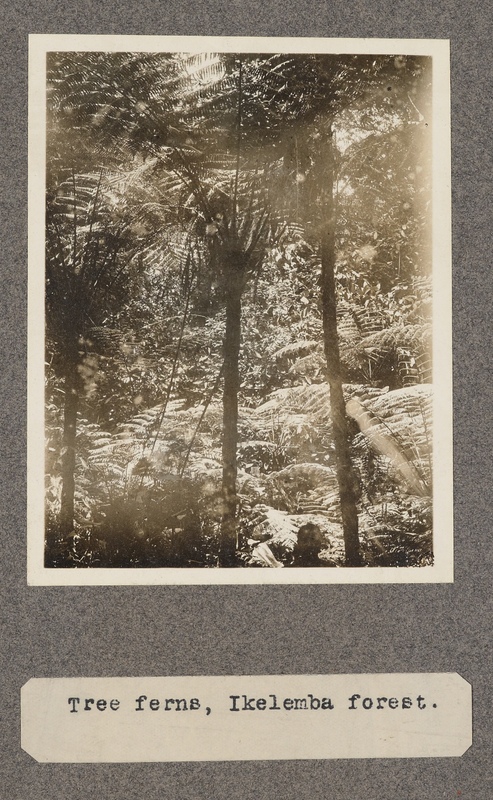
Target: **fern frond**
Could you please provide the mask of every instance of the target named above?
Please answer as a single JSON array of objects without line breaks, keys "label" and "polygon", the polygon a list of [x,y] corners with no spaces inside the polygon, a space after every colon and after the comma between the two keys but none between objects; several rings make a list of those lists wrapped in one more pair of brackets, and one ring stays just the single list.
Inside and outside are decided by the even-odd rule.
[{"label": "fern frond", "polygon": [[319,346],[319,342],[312,340],[301,340],[299,341],[293,342],[282,347],[274,353],[274,358],[277,360],[281,360],[285,358],[293,358],[307,355]]},{"label": "fern frond", "polygon": [[431,428],[431,399],[429,386],[417,385],[384,394],[363,404],[353,397],[346,405],[347,412],[358,424],[362,432],[377,453],[389,460],[394,471],[409,493],[423,497],[429,495],[431,490],[431,443],[428,438],[428,432]]}]

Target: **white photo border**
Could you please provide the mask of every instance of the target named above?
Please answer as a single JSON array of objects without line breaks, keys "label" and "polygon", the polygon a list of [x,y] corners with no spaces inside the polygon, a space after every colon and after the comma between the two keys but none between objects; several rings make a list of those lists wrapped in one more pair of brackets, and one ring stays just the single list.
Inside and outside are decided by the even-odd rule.
[{"label": "white photo border", "polygon": [[[453,486],[451,237],[450,71],[450,49],[448,40],[420,39],[375,39],[248,37],[57,35],[34,34],[29,37],[29,152],[28,336],[27,578],[30,586],[169,585],[342,584],[368,584],[453,583]],[[433,513],[434,565],[425,567],[311,568],[270,569],[262,568],[215,568],[44,568],[44,456],[45,442],[44,419],[44,286],[46,98],[46,54],[53,51],[214,52],[357,54],[431,56],[433,68],[432,109],[432,153],[433,175],[432,206],[433,304],[433,438],[434,460]]]}]

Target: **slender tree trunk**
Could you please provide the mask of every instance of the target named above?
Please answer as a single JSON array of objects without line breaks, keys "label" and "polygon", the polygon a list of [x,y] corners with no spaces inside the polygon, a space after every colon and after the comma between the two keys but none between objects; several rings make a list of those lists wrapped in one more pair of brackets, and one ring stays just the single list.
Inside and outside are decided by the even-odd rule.
[{"label": "slender tree trunk", "polygon": [[224,344],[223,428],[222,455],[223,468],[222,477],[222,495],[223,507],[220,538],[219,563],[221,567],[233,567],[236,562],[236,549],[237,477],[238,412],[239,372],[239,360],[241,321],[242,274],[235,263],[228,265],[224,271],[226,287],[226,326]]},{"label": "slender tree trunk", "polygon": [[347,421],[342,386],[342,379],[336,311],[335,265],[335,208],[333,191],[334,183],[334,158],[332,133],[330,129],[325,148],[325,168],[323,172],[323,208],[324,220],[321,235],[321,275],[324,345],[330,391],[330,402],[336,461],[336,468],[342,516],[343,532],[345,548],[345,560],[347,566],[361,566],[362,562],[358,532],[358,519],[356,503],[356,482],[350,456]]},{"label": "slender tree trunk", "polygon": [[78,368],[78,349],[76,344],[69,349],[65,376],[64,399],[63,448],[61,472],[62,470],[62,483],[60,521],[62,535],[67,536],[74,528],[75,465],[76,447],[77,417],[81,384]]}]

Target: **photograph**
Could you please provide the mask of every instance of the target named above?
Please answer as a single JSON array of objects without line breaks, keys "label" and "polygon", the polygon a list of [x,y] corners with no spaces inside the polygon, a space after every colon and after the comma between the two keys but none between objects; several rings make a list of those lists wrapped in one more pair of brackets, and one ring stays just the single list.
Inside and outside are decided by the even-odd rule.
[{"label": "photograph", "polygon": [[450,216],[450,124],[448,42],[428,40],[277,39],[34,35],[30,37],[29,140],[28,580],[33,585],[225,583],[420,583],[453,581]]}]

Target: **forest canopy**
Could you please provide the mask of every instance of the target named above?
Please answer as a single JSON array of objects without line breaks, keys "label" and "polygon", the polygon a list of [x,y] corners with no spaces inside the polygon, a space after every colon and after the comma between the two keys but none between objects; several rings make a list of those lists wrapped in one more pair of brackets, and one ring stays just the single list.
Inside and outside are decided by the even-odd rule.
[{"label": "forest canopy", "polygon": [[46,451],[45,566],[78,568],[127,567],[418,567],[433,564],[432,508],[431,229],[431,58],[414,56],[217,53],[52,52],[47,60],[45,403]]}]

